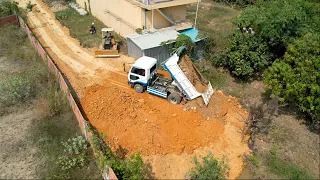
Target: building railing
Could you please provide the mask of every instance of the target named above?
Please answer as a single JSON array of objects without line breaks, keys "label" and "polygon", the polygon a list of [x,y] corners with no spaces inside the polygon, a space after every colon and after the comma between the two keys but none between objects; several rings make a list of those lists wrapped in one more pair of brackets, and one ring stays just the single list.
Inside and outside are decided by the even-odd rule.
[{"label": "building railing", "polygon": [[150,5],[164,2],[174,1],[176,0],[136,0],[139,1],[146,5]]}]

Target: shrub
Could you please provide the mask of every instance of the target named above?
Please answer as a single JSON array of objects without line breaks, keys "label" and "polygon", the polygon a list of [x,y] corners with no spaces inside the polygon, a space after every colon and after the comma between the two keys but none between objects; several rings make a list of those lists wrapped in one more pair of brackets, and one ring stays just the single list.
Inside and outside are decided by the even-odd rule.
[{"label": "shrub", "polygon": [[289,46],[283,60],[279,59],[274,62],[271,67],[268,68],[264,76],[266,83],[272,91],[273,95],[277,95],[280,97],[280,101],[284,102],[285,101],[296,104],[302,111],[307,113],[311,116],[313,125],[319,128],[320,124],[320,55],[320,35],[314,33],[310,33],[299,39]]},{"label": "shrub", "polygon": [[241,7],[245,7],[245,6],[254,4],[260,1],[261,0],[212,0],[212,1],[220,3],[231,4],[235,4],[240,6]]},{"label": "shrub", "polygon": [[125,159],[125,153],[126,155],[125,149],[119,147],[120,151],[123,151],[123,153],[120,153],[121,155],[112,152],[110,148],[111,144],[106,144],[102,134],[98,134],[97,130],[93,129],[93,127],[89,126],[88,129],[92,134],[91,139],[92,137],[92,143],[93,147],[96,151],[97,152],[103,152],[101,153],[96,153],[101,161],[100,168],[103,168],[102,169],[107,165],[111,167],[115,173],[118,179],[144,179],[148,178],[148,171],[142,160],[141,156],[137,153],[131,155],[130,158]]},{"label": "shrub", "polygon": [[236,23],[240,29],[249,27],[253,29],[253,31],[261,37],[263,41],[269,45],[273,53],[279,57],[283,56],[286,49],[287,44],[292,42],[295,38],[303,35],[306,29],[308,29],[310,20],[314,17],[318,16],[314,7],[306,1],[298,0],[286,1],[288,0],[280,0],[278,1],[262,1],[256,5],[247,7],[236,21]]},{"label": "shrub", "polygon": [[59,158],[58,163],[61,166],[62,170],[68,171],[72,169],[73,168],[80,168],[84,166],[88,161],[87,157],[88,151],[89,153],[88,143],[84,137],[82,136],[78,136],[78,137],[70,139],[66,142],[62,142],[63,147],[64,145],[64,150],[62,154]]},{"label": "shrub", "polygon": [[230,69],[233,74],[240,77],[245,77],[253,75],[263,69],[270,64],[272,57],[270,53],[268,53],[268,46],[262,42],[260,38],[248,33],[236,32],[233,36],[229,41],[227,50],[223,53],[219,54],[213,58],[213,64],[220,66],[224,66]]},{"label": "shrub", "polygon": [[50,114],[51,116],[60,114],[63,112],[64,112],[69,109],[68,106],[69,106],[68,101],[64,92],[59,89],[59,84],[57,83],[52,75],[48,82],[48,85],[52,85],[47,89],[47,92],[46,96],[48,99],[50,110]]},{"label": "shrub", "polygon": [[195,167],[192,168],[188,174],[188,175],[190,178],[191,179],[214,179],[216,180],[227,179],[226,172],[227,174],[228,167],[223,160],[219,162],[212,154],[208,154],[208,155],[202,158],[202,162],[200,162],[196,159],[194,159],[194,161]]},{"label": "shrub", "polygon": [[26,10],[29,12],[31,12],[33,7],[35,6],[35,4],[31,4],[31,1],[29,1],[26,6]]},{"label": "shrub", "polygon": [[59,11],[55,13],[56,19],[59,20],[67,20],[68,19],[70,15],[69,11]]},{"label": "shrub", "polygon": [[19,12],[18,3],[14,1],[13,1],[3,0],[5,1],[0,1],[0,17],[4,17],[9,16],[15,14]]},{"label": "shrub", "polygon": [[193,53],[194,55],[195,43],[193,43],[191,38],[188,36],[183,34],[179,34],[177,38],[174,40],[170,40],[162,42],[161,43],[160,45],[164,45],[168,47],[170,53],[172,53],[180,47],[183,46],[185,46],[187,49],[186,53],[190,56],[192,57]]}]

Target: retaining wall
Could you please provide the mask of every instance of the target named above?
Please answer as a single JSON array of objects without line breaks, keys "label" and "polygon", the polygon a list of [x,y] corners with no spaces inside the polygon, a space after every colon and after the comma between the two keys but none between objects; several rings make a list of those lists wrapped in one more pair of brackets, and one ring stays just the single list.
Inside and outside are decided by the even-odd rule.
[{"label": "retaining wall", "polygon": [[16,15],[11,15],[13,16],[3,17],[5,18],[0,18],[0,27],[10,24],[18,24],[18,19]]}]

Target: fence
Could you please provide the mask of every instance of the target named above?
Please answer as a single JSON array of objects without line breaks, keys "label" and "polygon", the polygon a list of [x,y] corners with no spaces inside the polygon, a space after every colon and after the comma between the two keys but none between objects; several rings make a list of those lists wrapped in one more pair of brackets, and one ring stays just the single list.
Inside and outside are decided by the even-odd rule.
[{"label": "fence", "polygon": [[17,16],[13,15],[12,16],[4,17],[5,18],[0,18],[0,27],[4,26],[8,24],[18,24],[18,20]]},{"label": "fence", "polygon": [[[32,35],[32,32],[28,26],[21,17],[17,16],[13,15],[15,16],[11,16],[4,18],[0,18],[1,22],[6,22],[6,24],[13,24],[18,22],[21,28],[25,31],[27,35],[29,40],[34,47],[42,58],[44,62],[48,65],[49,70],[55,75],[62,91],[66,94],[74,114],[78,122],[82,132],[92,147],[92,141],[91,139],[92,133],[88,131],[90,123],[86,120],[85,119],[80,110],[74,98],[70,92],[71,88],[67,85],[66,81],[62,74],[55,64],[54,62],[37,39],[37,38]],[[114,179],[118,180],[115,174],[111,168],[105,167],[103,173],[103,178],[108,180],[110,179]],[[95,154],[99,154],[102,152],[95,152],[95,148],[92,148]],[[16,19],[15,21],[13,20]]]}]

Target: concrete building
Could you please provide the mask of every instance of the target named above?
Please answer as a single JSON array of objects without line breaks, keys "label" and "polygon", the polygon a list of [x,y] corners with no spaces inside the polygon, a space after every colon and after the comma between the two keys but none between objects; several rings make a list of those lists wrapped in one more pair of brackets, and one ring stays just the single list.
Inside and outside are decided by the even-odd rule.
[{"label": "concrete building", "polygon": [[91,13],[100,20],[108,26],[113,27],[118,34],[124,36],[135,33],[137,29],[145,29],[150,31],[154,31],[158,29],[170,27],[173,29],[178,31],[191,28],[192,24],[186,22],[186,5],[188,4],[195,3],[199,0],[76,0],[81,7],[85,9],[91,9]]}]

